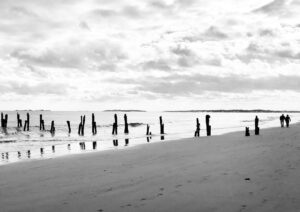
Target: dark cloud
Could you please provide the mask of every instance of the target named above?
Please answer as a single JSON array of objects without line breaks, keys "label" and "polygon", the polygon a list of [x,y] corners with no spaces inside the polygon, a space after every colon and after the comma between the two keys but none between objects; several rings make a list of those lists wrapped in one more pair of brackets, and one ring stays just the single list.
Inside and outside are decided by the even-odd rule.
[{"label": "dark cloud", "polygon": [[156,78],[154,77],[147,77],[147,79],[138,80],[126,79],[111,79],[116,83],[135,85],[137,91],[149,92],[154,94],[163,95],[179,96],[200,95],[206,92],[235,93],[236,94],[250,93],[256,91],[291,91],[300,92],[300,76],[286,76],[282,75],[271,77],[256,78],[244,77],[236,75],[231,75],[223,77],[199,74],[191,75],[182,75],[174,74],[169,76]]}]

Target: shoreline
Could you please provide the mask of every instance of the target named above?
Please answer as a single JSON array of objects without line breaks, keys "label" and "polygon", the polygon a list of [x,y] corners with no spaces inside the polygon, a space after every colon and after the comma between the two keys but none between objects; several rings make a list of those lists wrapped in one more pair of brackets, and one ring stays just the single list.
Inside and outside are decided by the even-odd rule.
[{"label": "shoreline", "polygon": [[183,139],[174,141],[153,143],[152,145],[140,145],[121,151],[104,151],[87,154],[73,155],[46,160],[39,160],[26,163],[18,163],[2,166],[0,170],[1,179],[0,184],[0,203],[3,211],[118,211],[122,210],[129,211],[242,211],[296,211],[300,210],[298,182],[300,166],[299,152],[300,124],[295,124],[288,128],[278,128],[261,129],[261,136],[254,136],[252,132],[250,137],[245,137],[242,131],[218,136]]},{"label": "shoreline", "polygon": [[[73,150],[77,148],[74,152],[64,150],[64,152],[57,153],[55,154],[50,152],[51,146],[43,146],[43,152],[46,147],[49,149],[48,154],[43,153],[43,154],[38,153],[38,148],[34,149],[36,150],[35,154],[31,154],[30,158],[26,158],[21,159],[17,157],[18,151],[9,152],[10,154],[15,152],[15,157],[10,158],[10,161],[4,162],[5,152],[2,152],[2,164],[0,160],[0,167],[4,166],[13,165],[19,163],[27,162],[29,163],[34,161],[54,159],[58,158],[76,156],[83,154],[87,154],[104,152],[111,151],[125,151],[129,149],[134,148],[148,144],[152,145],[156,143],[165,142],[173,142],[188,139],[192,139],[196,137],[190,137],[184,136],[176,138],[174,138],[174,135],[168,135],[169,134],[161,135],[157,134],[157,135],[133,138],[127,139],[131,141],[131,143],[129,146],[123,146],[113,147],[115,146],[107,147],[107,146],[102,149],[92,149],[92,143],[95,142],[99,143],[99,147],[102,142],[107,142],[110,140],[96,141],[85,141],[87,140],[70,142],[70,144],[60,144],[54,145],[59,148],[63,150],[63,147],[69,148],[73,147]],[[239,130],[236,131],[228,132],[221,134],[213,135],[209,137],[221,136],[240,133],[243,135],[245,131]],[[83,143],[88,144],[89,148],[83,150],[75,146],[83,142]],[[262,130],[279,128],[274,126],[270,127],[262,128]],[[146,139],[151,137],[150,142],[140,142]],[[292,127],[300,124],[300,121],[290,125]],[[132,141],[141,141],[138,143],[132,145]],[[206,136],[201,136],[197,139],[206,138],[210,138]],[[250,134],[252,135],[254,134],[254,130],[250,130]],[[201,129],[202,132],[206,132],[205,129]],[[126,140],[126,138],[121,139],[116,140]],[[161,137],[162,136],[165,138],[161,139]],[[168,136],[172,136],[169,139]]]}]

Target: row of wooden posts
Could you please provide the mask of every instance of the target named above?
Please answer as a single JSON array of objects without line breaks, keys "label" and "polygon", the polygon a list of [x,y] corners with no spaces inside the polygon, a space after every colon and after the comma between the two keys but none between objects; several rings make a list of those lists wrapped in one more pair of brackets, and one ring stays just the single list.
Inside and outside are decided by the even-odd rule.
[{"label": "row of wooden posts", "polygon": [[[78,133],[80,136],[84,136],[85,122],[85,115],[80,117],[80,122],[78,128]],[[118,133],[118,119],[117,114],[114,114],[114,122],[112,126],[112,135],[117,135]],[[210,115],[206,115],[205,119],[206,121],[206,132],[207,136],[211,136],[211,134]],[[7,128],[8,116],[8,114],[5,114],[1,113],[1,127],[3,128]],[[92,134],[95,135],[97,134],[97,126],[94,113],[92,113]],[[24,127],[23,130],[25,131],[29,131],[30,121],[30,116],[28,112],[26,115],[26,119],[24,123]],[[200,136],[200,123],[198,117],[196,120],[196,129],[194,134],[195,138]],[[124,117],[124,121],[125,125],[124,129],[124,133],[127,134],[129,133],[129,129],[127,116],[125,113]],[[164,122],[163,121],[162,116],[159,117],[160,127],[160,134],[165,134]],[[40,123],[39,127],[41,131],[45,131],[45,122],[44,122],[42,114],[40,114]],[[255,122],[255,135],[259,135],[259,120],[257,116],[256,115]],[[21,114],[17,113],[17,127],[20,128],[22,127],[22,119],[20,119],[20,115]],[[54,121],[51,121],[51,124],[50,133],[53,134],[55,133],[55,125]],[[151,137],[152,133],[150,131],[150,126],[151,125],[147,124],[146,135]],[[249,127],[246,127],[245,132],[245,136],[250,136],[250,132]],[[68,131],[69,135],[71,132],[71,126],[70,121],[67,121]]]},{"label": "row of wooden posts", "polygon": [[[80,117],[80,122],[78,128],[78,134],[82,136],[84,136],[85,123],[85,115]],[[118,134],[118,119],[117,114],[114,114],[114,121],[112,131],[113,136]],[[5,114],[1,113],[1,127],[3,128],[7,128],[8,116],[8,114]],[[30,125],[30,115],[28,112],[26,115],[26,119],[24,123],[24,127],[23,130],[25,131],[29,131]],[[93,112],[92,114],[92,134],[95,135],[97,134],[97,124],[95,120],[95,116]],[[124,125],[125,125],[124,129],[124,133],[127,134],[129,133],[129,126],[127,116],[125,113],[124,118]],[[45,131],[45,122],[43,119],[43,117],[41,113],[40,116],[39,127],[40,131]],[[159,117],[160,123],[160,134],[165,134],[164,128],[164,124],[162,118],[162,116]],[[22,128],[22,120],[19,113],[17,113],[17,126],[18,128]],[[53,120],[52,119],[51,124],[50,133],[53,134],[55,133],[55,124]],[[150,131],[150,126],[148,123],[147,126],[146,135],[151,136],[152,134]],[[68,131],[69,135],[71,132],[71,125],[70,121],[67,121]]]}]

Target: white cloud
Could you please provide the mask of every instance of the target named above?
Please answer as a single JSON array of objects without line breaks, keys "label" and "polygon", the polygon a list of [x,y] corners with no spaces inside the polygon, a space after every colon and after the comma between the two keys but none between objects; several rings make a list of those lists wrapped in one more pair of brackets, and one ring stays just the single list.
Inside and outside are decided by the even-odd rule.
[{"label": "white cloud", "polygon": [[[168,109],[171,101],[182,101],[182,105],[192,105],[192,99],[207,99],[207,104],[212,106],[218,102],[227,102],[226,97],[245,107],[248,100],[250,106],[254,101],[266,102],[260,92],[284,92],[292,97],[300,92],[296,80],[299,76],[300,50],[300,40],[299,14],[300,4],[297,0],[256,0],[250,1],[226,0],[222,1],[168,0],[158,1],[154,0],[138,1],[103,0],[99,1],[59,0],[50,1],[42,0],[33,0],[19,1],[1,0],[0,5],[0,64],[2,101],[10,101],[14,104],[26,101],[29,107],[41,108],[38,100],[47,101],[53,98],[60,99],[62,109],[66,109],[71,103],[73,109],[94,108],[100,109],[98,103],[105,102],[102,107],[109,107],[110,103],[115,101],[127,108],[131,98],[139,99],[137,105],[142,107],[152,100],[162,102],[156,107]],[[240,101],[241,93],[247,93],[247,98]],[[291,109],[300,105],[290,104]],[[58,108],[50,103],[49,107]],[[281,107],[289,107],[286,103]],[[273,108],[273,102],[268,105]]]}]

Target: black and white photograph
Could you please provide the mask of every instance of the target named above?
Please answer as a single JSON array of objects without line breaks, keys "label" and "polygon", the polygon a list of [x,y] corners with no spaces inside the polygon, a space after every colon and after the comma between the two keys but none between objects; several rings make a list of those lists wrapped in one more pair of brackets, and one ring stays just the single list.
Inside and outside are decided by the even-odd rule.
[{"label": "black and white photograph", "polygon": [[82,0],[0,0],[0,212],[183,212],[300,212],[300,0]]}]

